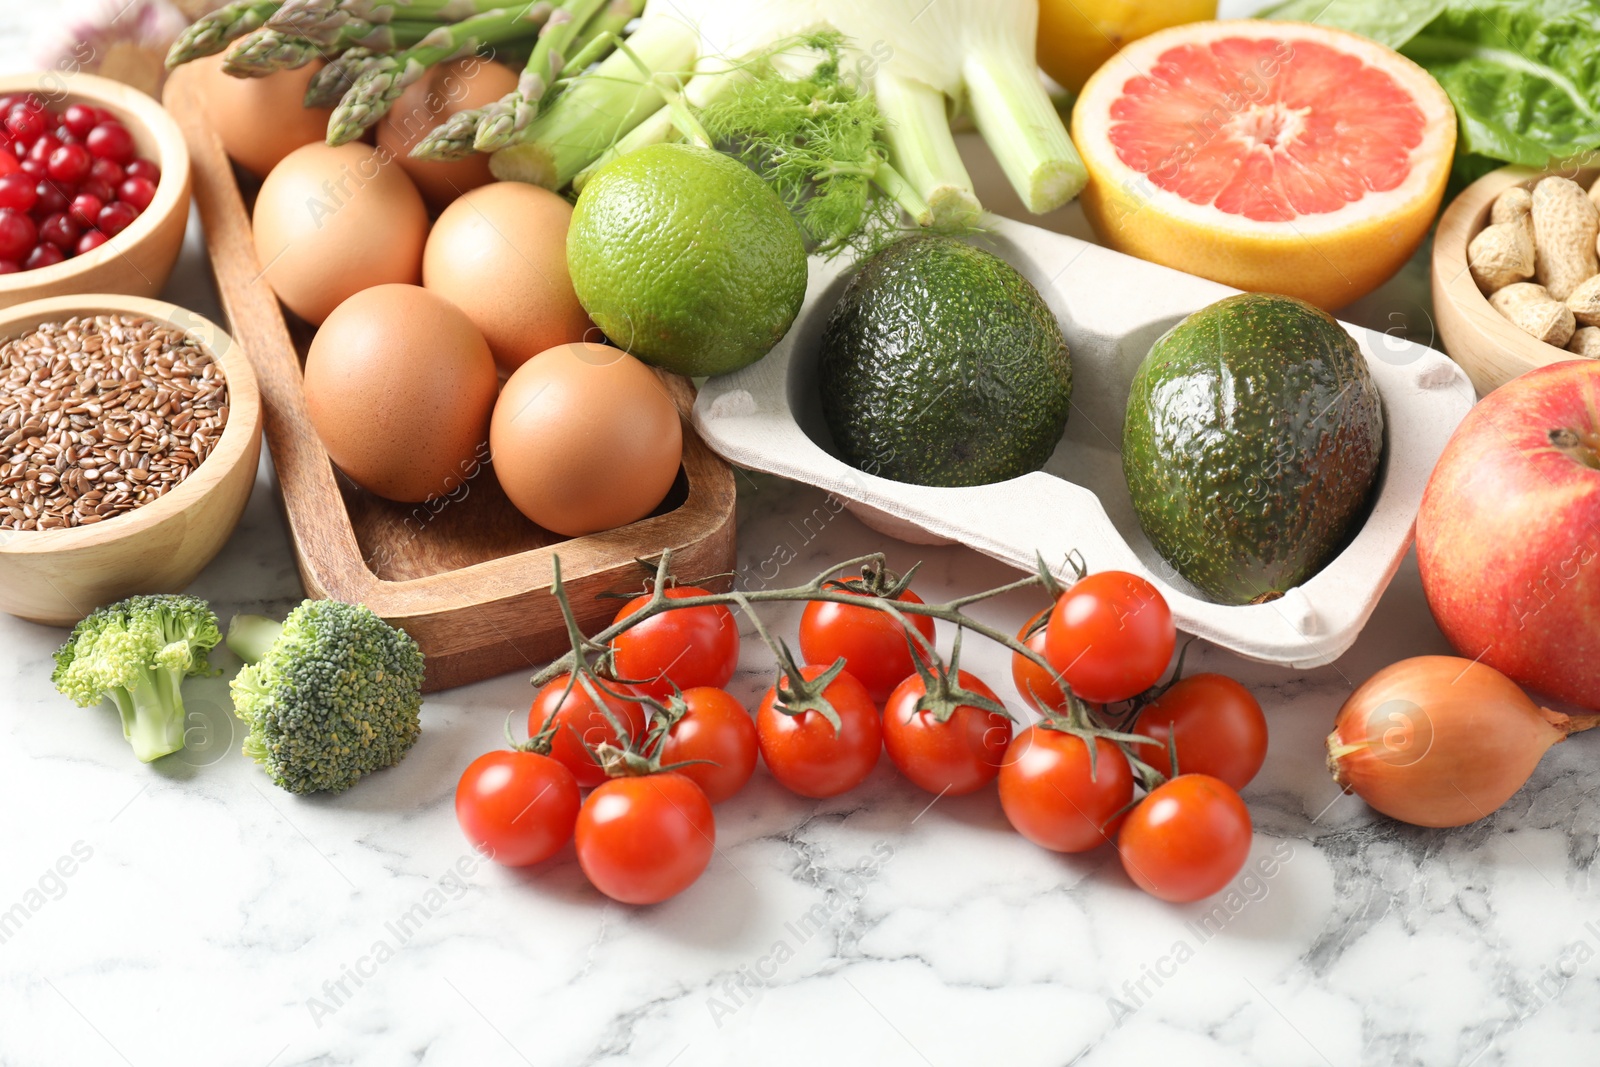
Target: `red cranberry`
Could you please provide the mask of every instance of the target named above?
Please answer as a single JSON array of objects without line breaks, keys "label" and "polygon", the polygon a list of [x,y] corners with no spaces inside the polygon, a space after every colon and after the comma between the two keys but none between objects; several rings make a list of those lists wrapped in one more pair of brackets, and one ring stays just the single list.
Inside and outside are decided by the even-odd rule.
[{"label": "red cranberry", "polygon": [[96,180],[92,179],[81,184],[78,189],[79,195],[91,195],[101,200],[103,204],[111,202],[116,199],[115,188]]},{"label": "red cranberry", "polygon": [[40,217],[66,211],[72,199],[57,185],[47,180],[40,180],[35,187],[38,198],[33,213]]},{"label": "red cranberry", "polygon": [[153,183],[159,184],[161,173],[159,167],[154,163],[145,159],[136,159],[126,167],[126,176],[130,178],[136,177],[147,179]]},{"label": "red cranberry", "polygon": [[94,158],[92,162],[90,173],[91,179],[104,183],[109,187],[114,189],[118,185],[128,176],[123,167],[108,159],[102,159]]},{"label": "red cranberry", "polygon": [[25,214],[11,209],[0,209],[0,259],[22,260],[36,244],[38,239],[37,229],[32,219]]},{"label": "red cranberry", "polygon": [[103,232],[91,229],[84,232],[76,247],[77,254],[82,255],[94,250],[107,242],[109,239]]},{"label": "red cranberry", "polygon": [[54,265],[64,261],[66,256],[58,247],[51,243],[45,242],[36,246],[28,256],[24,263],[24,269],[31,270]]},{"label": "red cranberry", "polygon": [[14,155],[6,151],[0,150],[0,177],[5,177],[20,171],[20,163]]},{"label": "red cranberry", "polygon": [[53,134],[45,133],[36,138],[30,146],[26,158],[47,164],[51,156],[62,144]]},{"label": "red cranberry", "polygon": [[105,205],[101,198],[85,193],[81,193],[73,199],[69,209],[69,215],[81,225],[87,227],[95,226],[99,214]]},{"label": "red cranberry", "polygon": [[24,158],[19,164],[20,170],[36,180],[40,180],[47,177],[48,172],[46,163]]},{"label": "red cranberry", "polygon": [[22,268],[18,262],[13,260],[0,260],[0,275],[16,273],[20,272]]},{"label": "red cranberry", "polygon": [[86,148],[80,145],[63,145],[50,154],[47,166],[49,176],[56,182],[74,186],[83,181],[89,176],[92,164],[92,158]]},{"label": "red cranberry", "polygon": [[31,145],[47,128],[47,121],[41,113],[29,110],[23,106],[14,106],[6,113],[5,122],[6,128],[16,140]]},{"label": "red cranberry", "polygon": [[7,208],[26,213],[33,209],[38,199],[35,182],[26,173],[0,177],[0,208]]},{"label": "red cranberry", "polygon": [[63,114],[60,124],[80,140],[87,137],[89,133],[98,122],[99,118],[94,108],[79,104],[75,104],[68,107]]},{"label": "red cranberry", "polygon": [[[138,212],[129,204],[115,202],[106,205],[97,218],[97,228],[109,237],[115,236],[127,228],[137,218]],[[4,249],[0,249],[1,256]]]},{"label": "red cranberry", "polygon": [[142,211],[150,206],[156,192],[156,185],[147,178],[132,177],[124,181],[117,189],[118,198]]},{"label": "red cranberry", "polygon": [[116,122],[106,122],[96,126],[88,135],[86,142],[89,151],[97,158],[109,159],[121,165],[131,162],[135,154],[135,146],[132,138],[125,127]]},{"label": "red cranberry", "polygon": [[39,226],[39,236],[44,240],[66,251],[74,248],[82,235],[83,227],[68,214],[57,213],[49,216]]}]

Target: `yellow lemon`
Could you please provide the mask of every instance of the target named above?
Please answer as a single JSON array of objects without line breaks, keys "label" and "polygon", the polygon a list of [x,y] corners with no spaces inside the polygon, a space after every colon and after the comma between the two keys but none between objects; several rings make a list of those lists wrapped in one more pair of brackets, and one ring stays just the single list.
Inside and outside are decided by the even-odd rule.
[{"label": "yellow lemon", "polygon": [[1041,0],[1037,50],[1039,66],[1063,87],[1077,92],[1092,73],[1126,43],[1174,25],[1216,18],[1218,0]]}]

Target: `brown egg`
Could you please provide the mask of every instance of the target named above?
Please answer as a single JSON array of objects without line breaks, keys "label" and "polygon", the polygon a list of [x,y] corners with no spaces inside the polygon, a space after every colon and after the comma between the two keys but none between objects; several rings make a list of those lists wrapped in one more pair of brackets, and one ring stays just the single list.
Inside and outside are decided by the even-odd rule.
[{"label": "brown egg", "polygon": [[358,142],[333,148],[319,142],[293,150],[267,177],[258,194],[253,217],[254,242],[265,280],[287,307],[306,321],[319,325],[335,308],[357,292],[384,283],[417,283],[428,229],[428,217],[419,193],[404,172],[394,165],[382,163],[378,150]]},{"label": "brown egg", "polygon": [[682,430],[678,410],[662,382],[650,368],[620,350],[596,344],[583,343],[558,346],[523,364],[506,383],[493,413],[490,441],[496,475],[510,500],[528,519],[550,531],[571,537],[612,529],[642,519],[657,507],[673,485],[682,461]]},{"label": "brown egg", "polygon": [[264,78],[235,78],[222,72],[222,54],[195,61],[194,65],[206,73],[200,97],[209,123],[216,132],[231,160],[258,176],[265,176],[288,154],[303,145],[324,140],[332,109],[307,109],[301,104],[308,84],[323,64],[320,60],[296,70],[281,71]]},{"label": "brown egg", "polygon": [[377,127],[377,147],[391,154],[416,184],[430,206],[439,211],[464,192],[492,182],[487,154],[477,154],[456,162],[440,162],[410,158],[409,151],[429,132],[460,111],[484,107],[516,89],[518,74],[502,64],[473,56],[434,68],[406,89]]},{"label": "brown egg", "polygon": [[517,182],[497,182],[469,192],[444,211],[435,224],[424,251],[423,284],[463,308],[483,332],[502,369],[510,373],[537,354],[559,345],[583,341],[593,327],[575,294],[567,266],[566,239],[573,208],[561,196],[539,187]]},{"label": "brown egg", "polygon": [[340,305],[315,336],[304,363],[304,388],[309,416],[334,464],[365,489],[393,501],[418,502],[453,491],[476,475],[487,460],[486,442],[498,384],[493,360],[481,335],[461,311],[442,299],[416,286],[388,284],[366,289]]}]

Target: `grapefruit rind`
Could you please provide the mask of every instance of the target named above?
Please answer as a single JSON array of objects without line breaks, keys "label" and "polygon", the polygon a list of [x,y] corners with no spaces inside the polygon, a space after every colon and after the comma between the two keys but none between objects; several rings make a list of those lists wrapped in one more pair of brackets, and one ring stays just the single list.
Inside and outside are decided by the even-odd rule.
[{"label": "grapefruit rind", "polygon": [[[1422,68],[1380,44],[1344,31],[1306,23],[1239,20],[1186,25],[1162,31],[1128,45],[1090,78],[1073,111],[1072,133],[1091,177],[1080,202],[1100,239],[1120,251],[1246,290],[1284,293],[1332,310],[1363,296],[1392,276],[1410,257],[1431,226],[1448,179],[1455,146],[1455,115],[1447,95]],[[1410,171],[1391,189],[1371,190],[1334,211],[1298,215],[1286,221],[1261,221],[1187,200],[1124,162],[1111,142],[1112,108],[1132,80],[1145,77],[1170,49],[1231,39],[1308,41],[1349,53],[1389,75],[1408,93],[1422,116],[1419,144],[1410,151]],[[1224,116],[1236,113],[1218,102]]]}]

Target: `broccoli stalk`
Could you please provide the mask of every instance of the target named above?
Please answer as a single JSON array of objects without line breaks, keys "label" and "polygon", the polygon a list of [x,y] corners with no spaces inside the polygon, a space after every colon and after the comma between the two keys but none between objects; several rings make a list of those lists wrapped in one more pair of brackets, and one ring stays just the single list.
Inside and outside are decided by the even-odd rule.
[{"label": "broccoli stalk", "polygon": [[77,624],[65,645],[56,652],[52,680],[59,691],[83,708],[108,698],[117,707],[125,736],[139,759],[146,763],[184,748],[186,716],[180,685],[187,677],[211,674],[207,654],[222,640],[216,617],[204,601],[192,596],[163,595],[134,597],[97,610]]},{"label": "broccoli stalk", "polygon": [[345,790],[365,774],[397,764],[418,738],[424,661],[414,640],[364,607],[330,600],[308,600],[295,609],[282,624],[261,616],[236,616],[230,625],[227,644],[247,664],[230,684],[236,714],[250,727],[243,745],[243,754],[261,763],[274,783],[292,793]]}]

